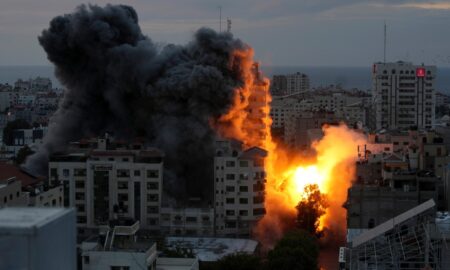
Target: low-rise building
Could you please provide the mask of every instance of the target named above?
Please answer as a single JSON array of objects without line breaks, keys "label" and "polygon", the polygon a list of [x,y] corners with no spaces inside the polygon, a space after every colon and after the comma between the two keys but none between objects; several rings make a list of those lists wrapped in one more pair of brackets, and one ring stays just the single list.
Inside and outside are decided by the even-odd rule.
[{"label": "low-rise building", "polygon": [[35,269],[58,270],[64,269],[71,270],[77,269],[76,252],[76,244],[75,213],[74,209],[60,208],[34,208],[29,207],[25,208],[7,207],[0,209],[0,269]]},{"label": "low-rise building", "polygon": [[191,207],[183,208],[162,207],[161,210],[161,233],[165,235],[176,235],[199,236],[214,236],[214,208],[189,208]]},{"label": "low-rise building", "polygon": [[139,221],[127,220],[117,220],[108,225],[103,226],[100,235],[90,238],[84,241],[81,246],[82,258],[82,270],[105,270],[118,269],[139,270],[141,269],[156,270],[156,260],[157,254],[156,247],[156,243],[149,240],[139,239],[136,234],[139,229]]},{"label": "low-rise building", "polygon": [[146,148],[141,145],[120,145],[104,138],[88,143],[79,143],[76,148],[72,148],[68,154],[52,155],[49,164],[49,175],[51,184],[62,184],[64,188],[64,206],[77,207],[77,224],[79,228],[95,228],[118,216],[127,217],[139,220],[143,228],[148,230],[159,231],[162,188],[163,162],[163,152],[153,148]]}]

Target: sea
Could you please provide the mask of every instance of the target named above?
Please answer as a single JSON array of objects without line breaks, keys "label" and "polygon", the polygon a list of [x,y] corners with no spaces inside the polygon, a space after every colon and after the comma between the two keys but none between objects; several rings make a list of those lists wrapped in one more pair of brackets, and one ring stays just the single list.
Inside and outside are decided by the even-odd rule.
[{"label": "sea", "polygon": [[[344,88],[348,89],[357,88],[361,90],[369,90],[371,87],[371,67],[356,67],[334,66],[325,67],[311,66],[262,66],[261,69],[264,74],[270,78],[274,75],[281,74],[291,74],[297,72],[306,73],[310,78],[310,83],[312,87],[316,87],[332,85],[340,85]],[[52,81],[55,88],[64,88],[55,75],[53,66],[0,66],[0,83],[14,84],[17,79],[26,79],[39,76],[44,77],[49,77]],[[445,93],[450,94],[450,67],[438,67],[436,82],[436,90]]]}]

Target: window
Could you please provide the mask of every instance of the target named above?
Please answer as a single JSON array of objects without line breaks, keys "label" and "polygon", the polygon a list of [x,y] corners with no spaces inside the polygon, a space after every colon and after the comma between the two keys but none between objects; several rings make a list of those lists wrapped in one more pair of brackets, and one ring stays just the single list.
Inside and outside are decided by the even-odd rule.
[{"label": "window", "polygon": [[158,194],[147,194],[147,200],[151,202],[156,202],[160,199],[159,198]]},{"label": "window", "polygon": [[248,178],[249,174],[247,173],[242,173],[239,175],[239,179],[242,180],[248,180]]},{"label": "window", "polygon": [[235,161],[226,161],[226,167],[235,167]]},{"label": "window", "polygon": [[50,173],[50,177],[57,177],[57,169],[55,168],[51,168]]},{"label": "window", "polygon": [[87,221],[86,216],[77,216],[77,223],[86,223]]},{"label": "window", "polygon": [[234,204],[235,202],[234,198],[226,198],[226,204]]},{"label": "window", "polygon": [[240,186],[239,188],[239,192],[248,192],[248,186]]},{"label": "window", "polygon": [[140,176],[140,170],[135,170],[134,172],[134,176]]},{"label": "window", "polygon": [[235,211],[233,210],[226,210],[226,216],[234,216],[235,215]]},{"label": "window", "polygon": [[76,207],[78,212],[85,212],[85,205],[81,204],[77,204]]},{"label": "window", "polygon": [[123,163],[124,162],[128,162],[129,160],[129,158],[122,158]]},{"label": "window", "polygon": [[90,262],[90,257],[88,256],[83,256],[84,265],[85,264],[89,264]]},{"label": "window", "polygon": [[248,210],[240,210],[239,213],[240,216],[248,216]]},{"label": "window", "polygon": [[257,196],[253,197],[253,203],[255,204],[259,204],[264,202],[264,197],[262,196]]},{"label": "window", "polygon": [[159,176],[159,171],[157,170],[147,170],[147,178],[158,178]]},{"label": "window", "polygon": [[235,180],[235,175],[233,174],[226,174],[226,179],[229,180]]},{"label": "window", "polygon": [[118,189],[128,189],[128,182],[126,181],[118,181],[117,186],[118,184]]},{"label": "window", "polygon": [[118,194],[118,200],[119,202],[128,201],[128,194]]},{"label": "window", "polygon": [[85,200],[85,193],[80,192],[76,192],[75,195],[75,199],[78,200]]},{"label": "window", "polygon": [[84,189],[85,187],[85,182],[83,181],[75,181],[75,187],[78,189]]},{"label": "window", "polygon": [[63,169],[63,175],[64,177],[68,177],[69,175],[69,169]]},{"label": "window", "polygon": [[248,161],[246,161],[242,160],[244,161],[240,161],[240,167],[248,167]]},{"label": "window", "polygon": [[147,221],[149,225],[158,225],[159,222],[157,218],[148,218]]},{"label": "window", "polygon": [[126,169],[118,169],[117,172],[117,177],[130,177],[130,171]]},{"label": "window", "polygon": [[130,267],[128,266],[110,266],[110,270],[130,270]]},{"label": "window", "polygon": [[151,214],[155,214],[159,213],[159,211],[158,207],[152,206],[148,206],[147,209],[147,213]]},{"label": "window", "polygon": [[235,187],[233,186],[226,186],[226,191],[229,192],[234,192],[235,191]]},{"label": "window", "polygon": [[186,217],[186,222],[189,223],[196,223],[197,221],[197,217]]},{"label": "window", "polygon": [[266,212],[264,208],[255,208],[257,209],[253,209],[253,215],[257,216],[258,215],[264,215]]},{"label": "window", "polygon": [[158,190],[159,188],[159,183],[157,182],[148,182],[147,185],[147,189],[150,190]]},{"label": "window", "polygon": [[86,169],[74,169],[74,176],[86,176]]},{"label": "window", "polygon": [[240,204],[248,204],[248,199],[246,198],[240,198],[239,201]]}]

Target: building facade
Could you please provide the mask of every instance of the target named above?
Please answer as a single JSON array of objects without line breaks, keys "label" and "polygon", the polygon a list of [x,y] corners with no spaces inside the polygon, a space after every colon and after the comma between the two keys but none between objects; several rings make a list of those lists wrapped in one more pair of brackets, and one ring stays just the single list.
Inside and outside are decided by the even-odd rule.
[{"label": "building facade", "polygon": [[420,129],[429,129],[433,127],[435,119],[435,92],[436,68],[435,66],[414,65],[410,63],[400,61],[395,63],[374,63],[372,73],[372,97],[375,107],[376,129],[385,129],[408,128],[412,126],[416,126]]},{"label": "building facade", "polygon": [[237,148],[233,148],[229,141],[220,141],[216,156],[214,160],[215,168],[214,196],[215,206],[215,234],[230,237],[247,237],[251,235],[254,227],[259,219],[263,217],[265,213],[264,202],[264,186],[265,182],[264,159],[267,154],[265,150],[255,147],[249,149],[241,152]]},{"label": "building facade", "polygon": [[159,230],[162,187],[163,161],[163,153],[156,149],[143,148],[138,150],[111,148],[106,139],[99,139],[96,148],[90,151],[74,150],[69,154],[52,157],[49,164],[50,183],[61,183],[64,187],[64,206],[77,207],[77,226],[83,228],[94,228],[118,217],[126,217],[141,221],[142,228],[150,230]]}]

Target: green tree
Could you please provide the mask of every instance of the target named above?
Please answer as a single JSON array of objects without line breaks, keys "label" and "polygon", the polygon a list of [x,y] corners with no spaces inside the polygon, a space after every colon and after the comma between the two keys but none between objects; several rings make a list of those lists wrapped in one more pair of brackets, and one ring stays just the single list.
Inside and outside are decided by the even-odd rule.
[{"label": "green tree", "polygon": [[236,253],[224,257],[217,262],[217,270],[261,270],[262,268],[262,264],[260,258],[254,255],[243,253]]},{"label": "green tree", "polygon": [[303,230],[296,230],[288,232],[276,245],[275,248],[268,253],[267,268],[270,270],[314,270],[318,269],[319,246],[316,238],[308,232]]},{"label": "green tree", "polygon": [[25,162],[26,158],[30,155],[34,153],[26,144],[25,146],[21,148],[18,152],[16,156],[15,163],[17,165],[19,165]]},{"label": "green tree", "polygon": [[7,124],[3,130],[3,142],[7,145],[13,145],[13,131],[16,129],[26,129],[30,128],[30,124],[26,121],[22,119],[18,119],[7,123]]},{"label": "green tree", "polygon": [[325,214],[328,203],[326,196],[320,192],[318,185],[313,184],[311,185],[307,185],[304,190],[304,198],[300,201],[296,207],[297,211],[297,217],[296,224],[299,229],[302,229],[317,237],[321,237],[323,233],[319,228],[320,223],[319,222],[321,216]]}]

